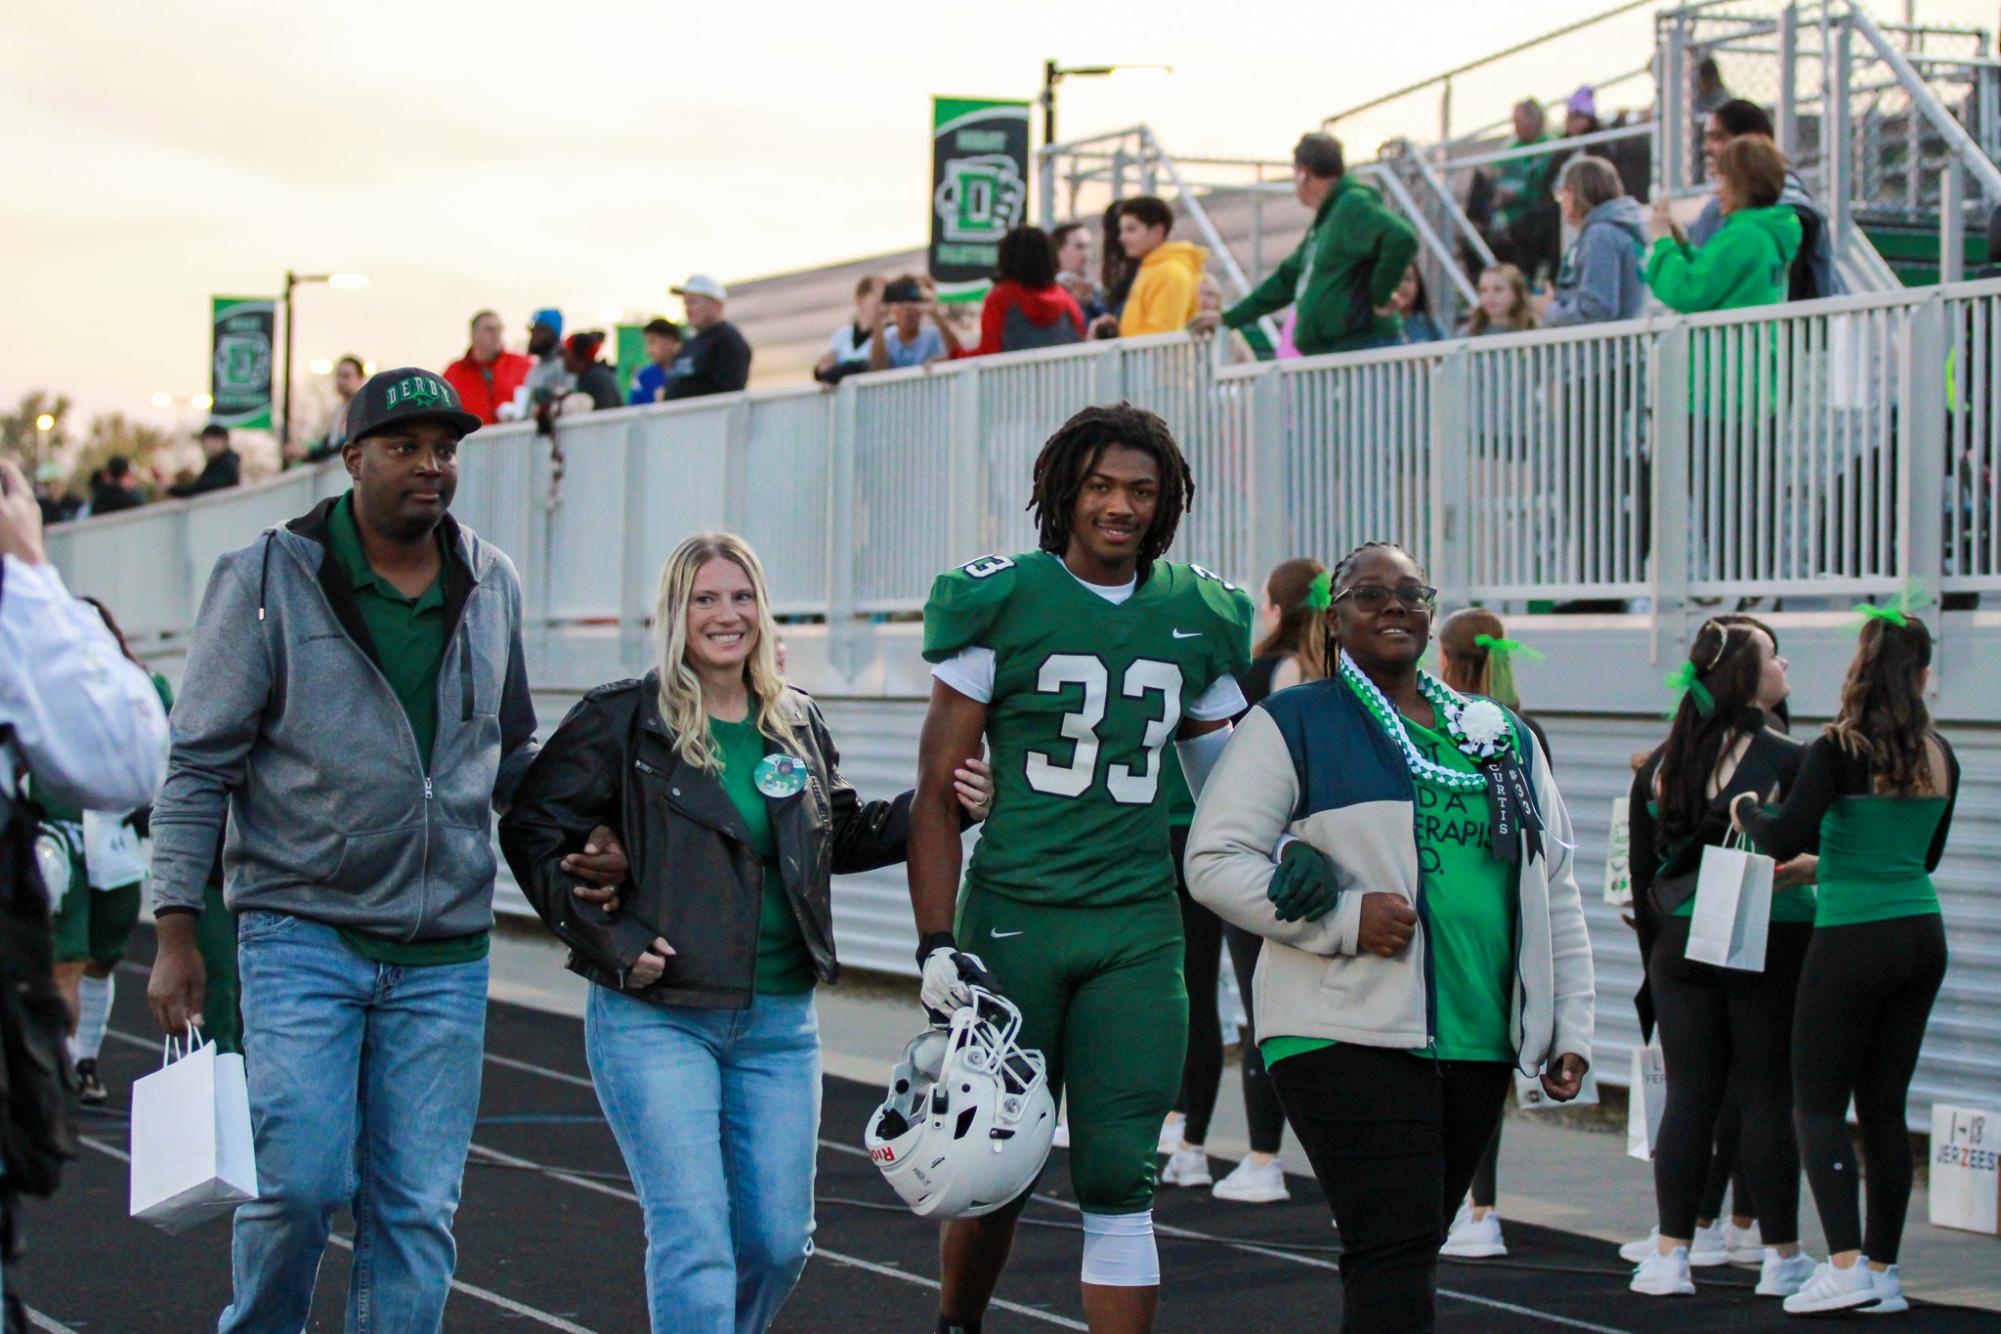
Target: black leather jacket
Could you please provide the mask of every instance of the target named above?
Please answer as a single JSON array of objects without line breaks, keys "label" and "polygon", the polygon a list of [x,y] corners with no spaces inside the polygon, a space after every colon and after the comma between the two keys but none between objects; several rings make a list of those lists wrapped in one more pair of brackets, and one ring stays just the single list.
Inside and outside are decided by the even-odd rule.
[{"label": "black leather jacket", "polygon": [[[604,685],[588,693],[560,724],[524,777],[499,828],[502,849],[525,895],[554,933],[571,947],[570,969],[595,982],[660,1005],[744,1009],[753,999],[764,871],[740,816],[716,774],[682,763],[657,707],[657,674]],[[807,719],[799,731],[810,776],[804,790],[788,798],[768,798],[784,886],[820,980],[833,982],[838,972],[831,926],[830,877],[898,863],[906,856],[910,791],[886,802],[863,802],[839,772],[838,755],[817,705],[801,692],[793,692]],[[559,865],[600,823],[614,829],[624,842],[632,870],[616,913],[575,898]],[[674,946],[661,979],[644,989],[625,989],[624,975],[658,935]]]}]

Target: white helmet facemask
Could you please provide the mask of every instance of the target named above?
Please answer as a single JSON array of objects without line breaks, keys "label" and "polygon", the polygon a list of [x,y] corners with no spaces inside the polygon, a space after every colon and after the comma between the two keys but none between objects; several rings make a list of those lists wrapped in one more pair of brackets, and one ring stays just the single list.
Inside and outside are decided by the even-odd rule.
[{"label": "white helmet facemask", "polygon": [[871,1117],[864,1137],[867,1149],[887,1181],[919,1216],[945,1221],[982,1216],[1002,1207],[1030,1188],[1047,1160],[1057,1119],[1041,1054],[1018,1047],[1021,1013],[1006,999],[975,986],[970,1003],[955,1011],[947,1030],[930,1029],[911,1040],[894,1069],[887,1096]]}]

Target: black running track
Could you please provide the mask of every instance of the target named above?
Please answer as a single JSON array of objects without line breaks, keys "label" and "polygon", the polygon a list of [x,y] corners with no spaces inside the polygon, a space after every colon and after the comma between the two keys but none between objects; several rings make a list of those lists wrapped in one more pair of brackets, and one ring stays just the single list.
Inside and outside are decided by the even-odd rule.
[{"label": "black running track", "polygon": [[[588,1084],[579,1021],[496,1003],[491,1009],[483,1104],[456,1229],[461,1258],[446,1327],[453,1330],[645,1332],[642,1225],[618,1152]],[[142,975],[124,971],[102,1066],[114,1102],[85,1117],[86,1148],[55,1200],[30,1206],[23,1288],[41,1329],[186,1333],[212,1328],[229,1294],[229,1229],[219,1222],[177,1238],[128,1219],[124,1110],[128,1086],[160,1060],[144,1007]],[[1200,1191],[1165,1191],[1156,1211],[1164,1279],[1159,1330],[1230,1334],[1338,1329],[1341,1291],[1333,1266],[1337,1242],[1313,1181],[1294,1177],[1292,1203],[1254,1207],[1219,1203]],[[817,1254],[777,1324],[780,1331],[929,1333],[935,1317],[935,1229],[907,1215],[856,1145],[876,1090],[828,1078],[819,1161]],[[1643,1299],[1626,1292],[1627,1270],[1607,1243],[1509,1220],[1509,1260],[1443,1264],[1437,1327],[1449,1331],[1695,1331],[1797,1328],[1772,1299],[1753,1298],[1749,1271],[1733,1270],[1688,1300]],[[1058,1149],[1020,1239],[987,1328],[993,1334],[1083,1328],[1076,1284],[1080,1242],[1063,1153]],[[1945,1332],[2001,1329],[2001,1315],[1914,1303],[1910,1315],[1844,1323]],[[311,1330],[339,1331],[348,1271],[347,1253],[331,1247],[323,1267]]]}]

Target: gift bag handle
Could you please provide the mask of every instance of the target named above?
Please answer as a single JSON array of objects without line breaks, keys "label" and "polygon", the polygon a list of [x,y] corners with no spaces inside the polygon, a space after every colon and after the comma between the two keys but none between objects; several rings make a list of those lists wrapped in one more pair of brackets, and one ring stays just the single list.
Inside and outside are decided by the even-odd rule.
[{"label": "gift bag handle", "polygon": [[193,1054],[200,1044],[199,1021],[190,1016],[185,1027],[185,1040],[180,1033],[168,1033],[163,1038],[162,1069],[174,1061],[184,1059]]}]

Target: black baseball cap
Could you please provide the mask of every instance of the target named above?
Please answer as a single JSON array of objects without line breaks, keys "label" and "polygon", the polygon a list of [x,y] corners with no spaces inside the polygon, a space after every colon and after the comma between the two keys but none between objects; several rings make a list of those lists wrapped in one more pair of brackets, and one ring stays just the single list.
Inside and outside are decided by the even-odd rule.
[{"label": "black baseball cap", "polygon": [[409,367],[380,371],[365,382],[348,408],[346,437],[352,442],[407,421],[428,418],[444,420],[456,429],[460,438],[480,428],[482,419],[465,410],[455,390],[437,374],[423,368]]}]

